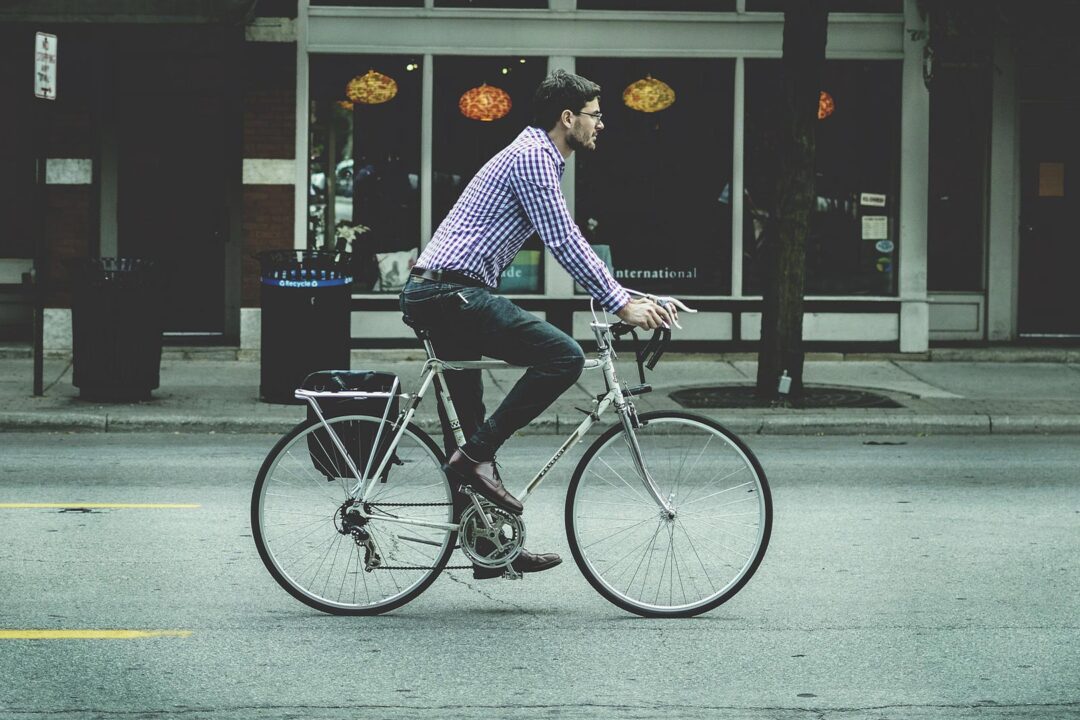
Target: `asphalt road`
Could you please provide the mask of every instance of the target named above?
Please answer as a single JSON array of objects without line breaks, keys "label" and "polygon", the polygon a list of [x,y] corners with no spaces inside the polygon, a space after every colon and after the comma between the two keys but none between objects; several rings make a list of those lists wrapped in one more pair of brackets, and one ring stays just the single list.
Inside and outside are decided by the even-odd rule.
[{"label": "asphalt road", "polygon": [[[758,573],[738,596],[709,614],[691,620],[655,621],[630,616],[596,595],[572,564],[561,523],[565,486],[580,450],[558,465],[526,510],[531,550],[563,552],[563,566],[520,582],[474,581],[467,572],[449,573],[411,605],[379,618],[345,618],[322,615],[288,597],[264,570],[251,540],[247,509],[252,480],[274,437],[254,435],[0,434],[0,718],[383,718],[964,718],[1080,718],[1080,446],[1070,437],[751,437],[772,484],[776,517],[770,549]],[[547,459],[552,437],[516,438],[501,457],[512,490]],[[126,639],[10,639],[13,630],[166,631],[161,636]],[[107,509],[86,507],[91,502],[193,505],[197,507]],[[64,507],[14,508],[11,503],[58,503]]]}]

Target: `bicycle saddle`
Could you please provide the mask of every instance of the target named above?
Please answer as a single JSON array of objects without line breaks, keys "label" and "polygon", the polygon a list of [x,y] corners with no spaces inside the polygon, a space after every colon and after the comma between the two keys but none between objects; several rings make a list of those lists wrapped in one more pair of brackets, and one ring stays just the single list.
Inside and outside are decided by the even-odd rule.
[{"label": "bicycle saddle", "polygon": [[407,315],[402,315],[402,319],[404,323],[414,330],[415,333],[420,340],[430,340],[430,329],[426,326],[421,325],[412,320]]}]

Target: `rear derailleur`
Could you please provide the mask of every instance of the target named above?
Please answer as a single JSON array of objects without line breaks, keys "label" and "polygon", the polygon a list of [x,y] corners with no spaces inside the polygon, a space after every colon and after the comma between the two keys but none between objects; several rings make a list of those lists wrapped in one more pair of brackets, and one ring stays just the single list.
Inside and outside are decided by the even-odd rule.
[{"label": "rear derailleur", "polygon": [[[364,570],[369,573],[383,565],[383,559],[378,551],[374,540],[365,527],[369,521],[368,517],[363,517],[358,511],[353,509],[360,503],[354,499],[348,499],[337,511],[334,518],[335,529],[341,534],[351,536],[358,547],[364,548]],[[370,508],[365,505],[364,510],[370,513]]]}]

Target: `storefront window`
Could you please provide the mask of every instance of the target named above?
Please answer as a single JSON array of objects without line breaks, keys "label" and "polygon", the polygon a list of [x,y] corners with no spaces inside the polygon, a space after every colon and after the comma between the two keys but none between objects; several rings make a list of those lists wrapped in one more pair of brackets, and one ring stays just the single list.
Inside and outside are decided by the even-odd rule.
[{"label": "storefront window", "polygon": [[[725,189],[731,182],[733,121],[734,61],[713,59],[577,59],[577,72],[601,85],[601,107],[605,127],[599,134],[596,151],[576,153],[576,219],[587,240],[613,265],[615,278],[626,286],[639,290],[679,295],[698,294],[726,295],[730,292],[731,262],[731,203]],[[646,83],[659,93],[633,93],[624,103],[624,91],[636,83]]]},{"label": "storefront window", "polygon": [[690,11],[713,12],[734,12],[736,8],[735,0],[577,0],[577,8],[583,10],[653,11]]},{"label": "storefront window", "polygon": [[424,0],[311,0],[311,4],[316,6],[355,7],[424,7]]},{"label": "storefront window", "polygon": [[[419,190],[421,91],[420,57],[359,55],[341,56],[312,55],[310,76],[311,96],[308,247],[334,248],[353,252],[356,292],[399,292],[418,253],[420,241]],[[351,85],[353,98],[349,99],[347,87]]]},{"label": "storefront window", "polygon": [[735,9],[735,0],[578,0],[578,10],[662,10],[667,12],[682,11],[724,13],[733,13]]},{"label": "storefront window", "polygon": [[437,8],[492,8],[515,9],[548,9],[548,0],[435,0],[434,5]]},{"label": "storefront window", "polygon": [[[821,89],[829,96],[822,101],[821,118],[816,129],[816,203],[806,248],[806,295],[896,295],[897,287],[899,173],[900,155],[900,63],[895,61],[828,61]],[[744,184],[744,291],[748,294],[761,294],[762,242],[774,203],[777,161],[776,150],[783,117],[781,61],[755,59],[747,62]]]},{"label": "storefront window", "polygon": [[[829,13],[890,13],[899,14],[903,12],[902,0],[832,0],[827,3]],[[746,8],[747,12],[784,12],[793,1],[797,2],[802,0],[746,0]]]},{"label": "storefront window", "polygon": [[[434,88],[434,121],[432,159],[432,221],[437,226],[446,217],[462,192],[479,169],[493,156],[513,141],[531,120],[531,98],[547,71],[546,57],[482,57],[440,56],[435,59]],[[500,282],[500,291],[504,293],[539,293],[543,291],[543,245],[536,235],[528,239],[510,267],[505,270]]]},{"label": "storefront window", "polygon": [[990,104],[990,72],[984,67],[966,68],[940,67],[935,69],[930,96],[930,167],[928,217],[928,289],[935,291],[977,291],[983,289],[983,252],[986,175],[988,155]]}]

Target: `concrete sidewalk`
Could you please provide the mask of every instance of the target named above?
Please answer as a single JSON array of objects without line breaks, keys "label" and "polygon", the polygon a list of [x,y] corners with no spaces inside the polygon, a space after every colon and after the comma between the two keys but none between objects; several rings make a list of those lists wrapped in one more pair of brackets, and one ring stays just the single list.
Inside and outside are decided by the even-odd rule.
[{"label": "concrete sidewalk", "polygon": [[[866,355],[812,354],[807,357],[804,380],[809,385],[871,390],[897,401],[902,408],[800,410],[796,409],[684,409],[669,396],[675,390],[698,387],[753,384],[756,364],[754,355],[665,355],[656,371],[646,373],[654,392],[638,397],[638,410],[683,410],[714,418],[740,434],[865,434],[869,435],[1055,433],[1080,434],[1080,352],[1069,349],[1000,348],[934,351],[922,359]],[[166,349],[161,366],[161,382],[151,401],[128,404],[99,404],[82,401],[72,385],[70,358],[48,358],[45,362],[45,396],[32,397],[32,361],[28,348],[0,347],[0,431],[191,432],[251,432],[282,433],[305,416],[302,406],[274,405],[258,402],[259,362],[236,359],[236,349]],[[592,396],[603,391],[603,380],[596,371],[587,371],[579,382],[522,433],[567,433],[580,422]],[[398,373],[407,392],[415,389],[422,363],[420,351],[361,351],[353,352],[352,369],[381,369]],[[486,373],[486,405],[492,410],[510,389],[520,371],[500,370]],[[427,430],[438,430],[433,398],[427,398],[416,421]],[[620,379],[636,382],[636,368],[629,353],[620,362]],[[594,429],[597,433],[617,419],[609,414]]]}]

